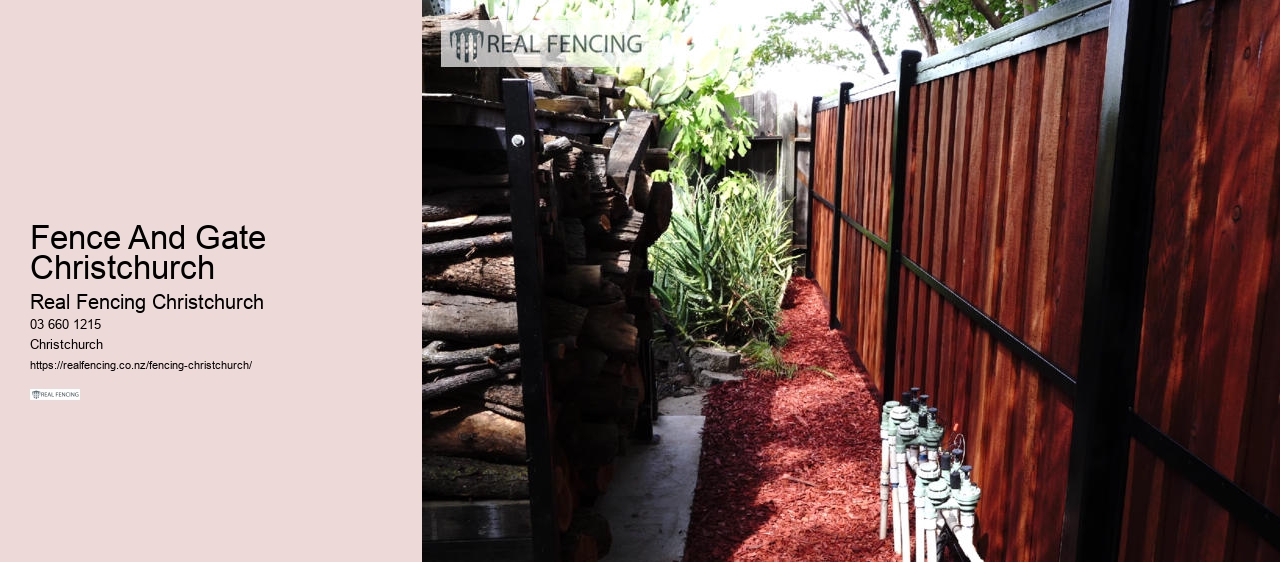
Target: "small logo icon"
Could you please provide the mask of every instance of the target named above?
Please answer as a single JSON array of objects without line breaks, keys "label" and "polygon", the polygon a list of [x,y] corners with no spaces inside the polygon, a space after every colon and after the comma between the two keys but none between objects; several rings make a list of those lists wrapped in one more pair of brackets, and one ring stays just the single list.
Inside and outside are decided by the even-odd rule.
[{"label": "small logo icon", "polygon": [[485,35],[483,31],[473,28],[464,28],[453,31],[449,33],[449,46],[454,49],[455,56],[459,61],[468,62],[478,59],[481,45],[482,46]]},{"label": "small logo icon", "polygon": [[40,391],[36,390],[32,390],[31,392],[33,400],[34,399],[38,399],[40,395]]}]

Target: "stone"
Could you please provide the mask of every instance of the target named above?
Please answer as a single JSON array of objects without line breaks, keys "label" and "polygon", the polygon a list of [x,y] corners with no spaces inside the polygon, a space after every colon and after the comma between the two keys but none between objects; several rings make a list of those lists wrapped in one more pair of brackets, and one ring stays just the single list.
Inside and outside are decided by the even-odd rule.
[{"label": "stone", "polygon": [[666,363],[674,363],[678,361],[679,357],[674,345],[669,342],[664,341],[662,342],[655,342],[652,347],[652,352],[655,360]]},{"label": "stone", "polygon": [[728,373],[716,372],[708,370],[701,370],[698,375],[698,381],[702,386],[707,387],[728,382],[743,381],[743,376]]},{"label": "stone", "polygon": [[683,397],[692,395],[697,392],[694,388],[690,387],[680,387],[674,392],[674,396],[679,397]]},{"label": "stone", "polygon": [[741,364],[741,358],[739,354],[721,349],[709,347],[698,347],[693,350],[691,358],[695,370],[705,370],[723,373],[737,370]]}]

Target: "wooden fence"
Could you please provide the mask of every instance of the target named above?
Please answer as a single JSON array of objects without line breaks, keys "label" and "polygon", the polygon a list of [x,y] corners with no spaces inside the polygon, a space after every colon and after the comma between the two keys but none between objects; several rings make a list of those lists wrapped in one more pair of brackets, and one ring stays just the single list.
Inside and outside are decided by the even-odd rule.
[{"label": "wooden fence", "polygon": [[845,84],[836,99],[813,101],[808,273],[831,298],[832,322],[849,336],[875,387],[888,399],[911,387],[922,387],[952,426],[966,435],[975,482],[983,488],[977,546],[988,560],[1280,560],[1280,285],[1280,32],[1280,6],[1270,2],[1115,2],[1067,0],[954,50],[921,62],[904,52],[897,77],[858,91]]}]

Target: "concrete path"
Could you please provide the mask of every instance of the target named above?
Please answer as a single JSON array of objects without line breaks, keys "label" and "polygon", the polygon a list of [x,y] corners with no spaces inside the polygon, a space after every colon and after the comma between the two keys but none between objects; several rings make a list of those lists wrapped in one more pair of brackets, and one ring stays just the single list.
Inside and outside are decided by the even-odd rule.
[{"label": "concrete path", "polygon": [[602,559],[608,562],[679,562],[683,557],[686,536],[697,477],[701,446],[701,432],[705,418],[700,415],[663,415],[658,418],[653,431],[662,437],[658,443],[650,445],[629,445],[627,455],[617,459],[616,471],[609,490],[597,506],[610,523],[613,541],[610,553]]}]

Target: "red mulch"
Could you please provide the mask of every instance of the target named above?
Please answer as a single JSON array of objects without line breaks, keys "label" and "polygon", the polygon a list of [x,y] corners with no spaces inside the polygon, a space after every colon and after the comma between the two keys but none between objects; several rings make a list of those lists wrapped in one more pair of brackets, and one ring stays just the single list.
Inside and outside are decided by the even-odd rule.
[{"label": "red mulch", "polygon": [[782,329],[792,336],[783,351],[784,360],[801,365],[822,367],[836,376],[836,380],[810,369],[785,382],[770,375],[754,375],[741,382],[718,385],[708,392],[699,476],[688,535],[685,560],[689,562],[740,560],[816,561],[893,560],[892,542],[878,539],[879,511],[879,412],[847,343],[838,331],[829,330],[825,299],[812,281],[795,278],[788,291]]}]

